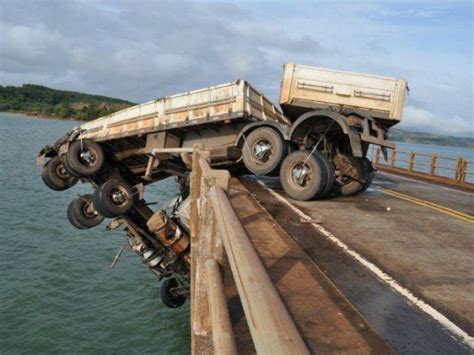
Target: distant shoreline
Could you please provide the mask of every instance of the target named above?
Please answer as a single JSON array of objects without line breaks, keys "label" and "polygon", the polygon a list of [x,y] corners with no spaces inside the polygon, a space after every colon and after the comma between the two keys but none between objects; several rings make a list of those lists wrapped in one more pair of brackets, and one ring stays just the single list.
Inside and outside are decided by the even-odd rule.
[{"label": "distant shoreline", "polygon": [[389,141],[396,143],[417,144],[421,145],[438,146],[449,147],[467,149],[473,149],[474,151],[474,144],[473,144],[467,143],[469,144],[454,142],[450,144],[448,143],[432,141],[428,142],[424,141],[419,141],[408,139],[407,140],[391,139],[389,137]]},{"label": "distant shoreline", "polygon": [[394,128],[389,131],[388,139],[391,141],[396,142],[423,144],[444,146],[457,147],[472,149],[474,148],[474,137],[457,137],[431,133],[422,132],[406,131],[398,128]]},{"label": "distant shoreline", "polygon": [[64,118],[56,116],[37,113],[36,112],[32,112],[16,111],[11,110],[7,111],[0,111],[0,114],[4,113],[7,114],[12,114],[19,115],[34,119],[36,118],[39,119],[53,119],[63,121],[72,121],[83,122],[87,122],[87,120],[81,120],[73,118]]}]

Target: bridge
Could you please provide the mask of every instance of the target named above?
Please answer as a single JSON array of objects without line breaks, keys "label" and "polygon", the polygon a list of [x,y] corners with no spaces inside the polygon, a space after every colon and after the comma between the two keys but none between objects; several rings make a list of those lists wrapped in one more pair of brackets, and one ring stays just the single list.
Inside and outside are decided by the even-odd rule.
[{"label": "bridge", "polygon": [[194,150],[191,185],[191,245],[192,263],[191,306],[192,354],[279,353],[472,353],[474,346],[474,203],[471,185],[465,180],[467,160],[457,164],[452,184],[445,184],[444,177],[437,179],[433,167],[427,174],[434,182],[419,177],[411,163],[405,168],[395,168],[395,158],[390,159],[387,166],[378,160],[378,172],[371,188],[359,195],[306,202],[290,200],[281,189],[278,178],[231,177],[227,171],[211,169],[206,151]]}]

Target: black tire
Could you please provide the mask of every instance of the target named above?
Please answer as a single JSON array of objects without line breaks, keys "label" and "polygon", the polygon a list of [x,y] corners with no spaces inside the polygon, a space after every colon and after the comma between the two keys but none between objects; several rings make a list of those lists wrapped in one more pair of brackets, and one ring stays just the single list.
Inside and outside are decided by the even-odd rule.
[{"label": "black tire", "polygon": [[69,175],[65,169],[62,160],[59,156],[56,156],[51,159],[43,166],[42,177],[44,183],[51,189],[57,191],[62,191],[67,189],[71,187],[77,183],[78,179],[79,178]]},{"label": "black tire", "polygon": [[69,166],[68,161],[64,155],[62,160],[64,168],[66,170],[69,175],[74,176],[80,178],[81,176],[77,173]]},{"label": "black tire", "polygon": [[91,211],[92,195],[88,194],[89,195],[84,195],[72,201],[68,208],[67,215],[70,222],[76,227],[80,229],[92,228],[100,224],[104,220],[104,216],[98,214],[95,210]]},{"label": "black tire", "polygon": [[364,184],[367,178],[365,170],[361,160],[345,154],[339,154],[335,156],[334,162],[336,169],[336,180],[334,186],[335,193],[345,196],[353,195],[361,191]]},{"label": "black tire", "polygon": [[313,154],[308,151],[296,151],[287,156],[284,160],[280,172],[280,178],[282,186],[288,196],[296,200],[304,201],[321,196],[322,193],[326,185],[327,174],[321,161]]},{"label": "black tire", "polygon": [[53,190],[57,190],[53,187],[55,186],[49,181],[47,170],[47,164],[49,164],[49,160],[43,167],[41,176],[44,183],[47,187]]},{"label": "black tire", "polygon": [[178,281],[174,278],[169,278],[162,283],[160,289],[160,296],[162,301],[164,305],[170,308],[177,308],[183,305],[186,300],[186,296],[176,294],[172,292],[173,289],[179,286]]},{"label": "black tire", "polygon": [[365,157],[361,159],[363,165],[366,173],[366,179],[360,191],[361,192],[362,192],[368,189],[372,183],[373,180],[375,176],[375,170],[372,165],[371,161],[367,158]]},{"label": "black tire", "polygon": [[283,139],[281,135],[274,129],[267,127],[260,127],[251,132],[245,139],[242,147],[243,161],[246,168],[252,173],[256,175],[277,175],[283,159],[288,154],[288,144]]},{"label": "black tire", "polygon": [[79,223],[79,222],[76,217],[74,211],[73,213],[75,206],[74,208],[75,202],[77,200],[72,200],[67,209],[67,217],[70,223],[75,227],[82,230],[88,228]]},{"label": "black tire", "polygon": [[67,164],[69,168],[79,176],[86,177],[97,174],[103,167],[105,159],[104,153],[100,145],[93,141],[86,139],[82,140],[78,140],[71,143],[66,154]]},{"label": "black tire", "polygon": [[332,189],[335,182],[335,172],[333,163],[329,159],[329,158],[324,155],[317,152],[315,152],[316,155],[323,165],[325,169],[327,175],[326,176],[326,183],[322,193],[321,194],[321,198],[325,197],[329,194]]},{"label": "black tire", "polygon": [[131,209],[133,207],[134,201],[132,188],[124,181],[118,178],[114,178],[107,181],[96,189],[93,196],[93,204],[97,211],[102,215],[109,218],[113,218],[128,213]]}]

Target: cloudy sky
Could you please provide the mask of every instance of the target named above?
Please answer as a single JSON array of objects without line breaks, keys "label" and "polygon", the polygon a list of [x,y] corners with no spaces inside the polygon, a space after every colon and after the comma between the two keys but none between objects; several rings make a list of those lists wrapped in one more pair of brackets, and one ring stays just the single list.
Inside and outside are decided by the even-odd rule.
[{"label": "cloudy sky", "polygon": [[0,85],[40,84],[56,88],[106,95],[141,102],[158,97],[238,79],[246,79],[273,100],[277,101],[282,65],[288,62],[407,78],[411,90],[401,128],[473,137],[473,1],[313,1],[309,2],[281,1],[247,1],[241,2],[121,0],[108,1],[0,0]]}]

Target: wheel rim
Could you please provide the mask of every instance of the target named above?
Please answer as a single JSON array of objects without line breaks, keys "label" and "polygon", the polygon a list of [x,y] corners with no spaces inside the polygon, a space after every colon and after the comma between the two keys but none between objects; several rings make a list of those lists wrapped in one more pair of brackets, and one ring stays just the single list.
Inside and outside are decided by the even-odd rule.
[{"label": "wheel rim", "polygon": [[264,163],[268,161],[273,153],[273,147],[270,141],[266,140],[267,139],[262,139],[257,142],[254,146],[253,150],[253,154],[254,160],[258,163]]},{"label": "wheel rim", "polygon": [[113,204],[119,207],[121,207],[125,206],[128,202],[129,198],[128,199],[128,194],[126,189],[122,187],[116,187],[111,190],[110,195],[110,199]]},{"label": "wheel rim", "polygon": [[96,154],[91,150],[84,149],[79,152],[79,161],[84,165],[88,167],[94,166],[95,162],[96,162],[97,158]]},{"label": "wheel rim", "polygon": [[55,172],[58,177],[64,180],[68,179],[71,177],[67,172],[62,163],[58,163],[55,168]]},{"label": "wheel rim", "polygon": [[97,215],[95,211],[91,208],[91,204],[89,203],[84,203],[82,207],[82,212],[85,217],[92,219],[96,217]]},{"label": "wheel rim", "polygon": [[291,178],[293,183],[297,186],[301,187],[305,187],[312,177],[311,174],[311,168],[304,162],[296,162],[298,163],[294,164],[291,170]]}]

